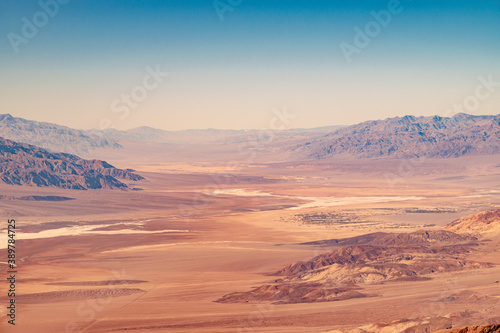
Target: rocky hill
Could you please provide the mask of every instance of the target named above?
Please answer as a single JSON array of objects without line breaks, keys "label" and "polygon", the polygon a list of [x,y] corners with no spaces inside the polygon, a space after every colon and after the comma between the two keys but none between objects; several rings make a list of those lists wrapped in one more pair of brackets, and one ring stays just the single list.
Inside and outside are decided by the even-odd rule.
[{"label": "rocky hill", "polygon": [[334,157],[348,157],[369,158],[390,156],[400,158],[434,157],[449,158],[458,157],[466,155],[477,155],[496,154],[500,153],[500,115],[492,116],[475,116],[461,113],[449,118],[436,116],[432,117],[418,117],[410,116],[391,118],[384,120],[369,121],[339,129],[326,135],[306,140],[298,141],[284,149],[296,159],[322,159]]},{"label": "rocky hill", "polygon": [[473,326],[466,327],[462,328],[458,328],[443,330],[436,331],[433,333],[500,333],[500,324],[492,324],[494,325]]},{"label": "rocky hill", "polygon": [[128,186],[117,179],[136,181],[144,178],[128,170],[118,169],[104,161],[96,160],[86,160],[74,155],[63,153],[53,153],[35,146],[16,142],[2,138],[0,138],[0,180],[5,183],[15,185],[50,186],[80,190],[105,188],[112,189],[120,188],[124,189]]},{"label": "rocky hill", "polygon": [[486,211],[473,215],[466,216],[455,221],[446,227],[447,230],[454,232],[463,234],[464,233],[478,234],[487,233],[500,233],[500,208],[499,209]]},{"label": "rocky hill", "polygon": [[50,150],[56,152],[63,152],[80,155],[85,154],[94,148],[102,147],[113,148],[120,148],[121,146],[117,141],[105,135],[101,132],[93,132],[74,129],[67,127],[49,123],[28,120],[21,118],[13,117],[9,114],[2,114],[0,117],[0,135],[5,138],[18,142],[26,143]]},{"label": "rocky hill", "polygon": [[[325,333],[431,333],[500,333],[500,325],[496,324],[477,326],[468,326],[460,328],[448,328],[454,326],[454,321],[461,321],[460,314],[454,314],[456,315],[443,317],[442,316],[397,320],[392,322],[376,323],[362,326],[354,329],[342,330],[332,330]],[[444,329],[435,330],[441,327]]]},{"label": "rocky hill", "polygon": [[478,239],[467,235],[459,235],[453,232],[442,230],[433,230],[429,231],[425,230],[420,230],[409,233],[402,233],[398,234],[381,232],[367,234],[349,238],[324,240],[302,243],[302,245],[312,245],[324,247],[339,246],[358,245],[375,244],[379,246],[404,245],[414,244],[412,245],[435,243],[445,243],[456,244],[457,242],[474,241]]},{"label": "rocky hill", "polygon": [[329,252],[317,256],[307,261],[300,261],[285,267],[272,274],[275,278],[274,283],[266,284],[249,291],[226,294],[216,301],[223,303],[239,303],[271,301],[277,304],[294,303],[336,301],[370,296],[363,292],[361,286],[365,285],[395,281],[412,281],[427,280],[440,273],[467,270],[472,270],[491,267],[491,263],[468,260],[466,256],[478,245],[476,237],[465,235],[459,235],[452,232],[451,231],[419,231],[411,233],[376,233],[360,237],[304,243],[304,245],[327,246],[332,247]]}]

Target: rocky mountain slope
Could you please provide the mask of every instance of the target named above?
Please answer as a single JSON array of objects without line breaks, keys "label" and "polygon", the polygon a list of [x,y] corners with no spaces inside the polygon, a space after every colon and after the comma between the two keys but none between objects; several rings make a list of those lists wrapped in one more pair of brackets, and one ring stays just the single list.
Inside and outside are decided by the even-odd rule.
[{"label": "rocky mountain slope", "polygon": [[321,137],[298,141],[284,149],[296,159],[322,159],[334,157],[355,157],[362,158],[385,157],[390,156],[400,158],[435,157],[448,158],[458,157],[466,155],[477,155],[496,154],[500,153],[500,115],[492,116],[475,116],[461,113],[449,118],[436,116],[432,117],[418,117],[410,116],[391,118],[384,120],[369,121],[347,127],[342,128]]},{"label": "rocky mountain slope", "polygon": [[67,127],[49,123],[28,120],[21,118],[13,117],[9,114],[2,114],[0,117],[0,135],[5,138],[18,142],[30,144],[56,152],[63,152],[80,155],[88,153],[91,149],[100,147],[113,148],[120,148],[121,146],[117,141],[103,134],[103,133],[78,130]]},{"label": "rocky mountain slope", "polygon": [[[401,320],[385,323],[378,323],[362,326],[354,329],[344,330],[332,330],[325,333],[431,333],[500,333],[500,325],[496,324],[477,326],[468,326],[460,328],[449,328],[454,326],[453,322],[461,321],[460,314],[454,314],[456,315],[443,317],[442,316]],[[437,329],[441,327],[442,329]]]},{"label": "rocky mountain slope", "polygon": [[230,303],[271,301],[277,304],[334,301],[370,296],[363,291],[361,286],[376,283],[383,283],[393,281],[414,281],[431,279],[435,274],[492,267],[489,263],[469,260],[465,257],[478,245],[476,237],[441,231],[421,231],[399,234],[379,233],[339,240],[320,241],[311,245],[332,247],[330,252],[319,255],[307,261],[294,263],[271,275],[275,277],[274,283],[256,287],[250,291],[229,293],[216,301],[223,303]]},{"label": "rocky mountain slope", "polygon": [[500,324],[492,324],[494,325],[473,326],[443,330],[436,331],[433,333],[500,333]]},{"label": "rocky mountain slope", "polygon": [[128,170],[117,169],[104,161],[96,160],[86,160],[74,155],[63,153],[52,153],[42,148],[5,139],[0,137],[0,180],[7,184],[17,185],[48,186],[82,190],[107,188],[112,189],[120,188],[124,189],[128,186],[117,179],[136,181],[144,178]]},{"label": "rocky mountain slope", "polygon": [[483,233],[500,233],[500,209],[496,209],[483,212],[473,215],[466,216],[455,221],[446,227],[447,230],[454,232],[463,234],[466,233],[474,234]]}]

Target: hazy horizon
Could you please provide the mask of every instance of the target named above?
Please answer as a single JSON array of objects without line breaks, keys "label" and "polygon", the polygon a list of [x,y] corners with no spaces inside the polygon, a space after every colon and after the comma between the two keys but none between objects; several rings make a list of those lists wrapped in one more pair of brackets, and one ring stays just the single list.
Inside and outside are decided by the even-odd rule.
[{"label": "hazy horizon", "polygon": [[[129,131],[134,130],[140,128],[149,128],[155,130],[172,131],[170,132],[181,131],[201,131],[205,130],[224,131],[255,131],[264,130],[270,128],[214,128],[210,127],[204,128],[190,128],[175,130],[169,130],[147,125],[143,125],[134,127],[122,129],[112,128],[105,128],[107,129],[111,129],[123,131]],[[404,115],[386,118],[372,119],[368,119],[358,123],[352,124],[336,124],[326,125],[314,127],[301,127],[279,128],[271,128],[276,131],[289,130],[305,130],[303,131],[318,129],[334,128],[347,127],[365,122],[376,121],[381,121],[389,119],[397,118],[401,118],[406,116],[410,116],[418,118],[421,117],[433,117],[441,115],[420,116],[408,114]],[[73,127],[62,124],[57,123],[53,123],[45,121],[39,121],[37,122],[45,123],[54,124],[68,127],[74,129],[87,131],[96,130],[100,130],[97,127],[93,128],[87,128]],[[29,119],[7,113],[3,114],[0,113],[0,116],[9,115],[15,118],[19,118],[24,119],[30,121],[38,121],[33,119]],[[490,116],[485,114],[468,114],[474,116]],[[500,112],[496,114],[491,114],[491,116],[500,116]],[[454,114],[449,116],[450,117],[456,116]],[[441,116],[444,118],[448,116]]]}]

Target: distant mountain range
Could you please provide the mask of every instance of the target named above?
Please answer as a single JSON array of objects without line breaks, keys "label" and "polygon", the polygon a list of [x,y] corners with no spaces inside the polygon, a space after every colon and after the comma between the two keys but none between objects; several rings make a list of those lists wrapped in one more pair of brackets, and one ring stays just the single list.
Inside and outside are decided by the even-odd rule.
[{"label": "distant mountain range", "polygon": [[[213,142],[222,140],[239,135],[244,131],[234,130],[218,130],[214,129],[198,130],[168,131],[145,126],[124,131],[112,129],[104,130],[105,135],[118,141],[123,139],[140,142],[163,143],[179,144],[188,143]],[[92,133],[97,133],[97,130],[93,130]]]},{"label": "distant mountain range", "polygon": [[[211,143],[215,144],[234,143],[247,141],[249,137],[255,137],[262,132],[258,130],[236,130],[200,129],[173,131],[168,131],[144,126],[124,131],[114,129],[96,130],[79,130],[55,124],[40,122],[14,117],[9,114],[2,114],[0,118],[0,136],[18,142],[26,143],[47,149],[54,152],[63,152],[82,156],[96,148],[122,148],[122,141],[169,144],[190,144]],[[295,139],[325,134],[338,128],[341,126],[329,126],[311,129],[292,129],[273,132],[282,140]]]},{"label": "distant mountain range", "polygon": [[97,160],[86,160],[74,155],[63,153],[52,153],[42,148],[5,139],[0,137],[0,180],[8,184],[16,185],[49,186],[71,189],[85,190],[90,189],[127,189],[127,185],[117,179],[136,181],[144,178],[128,170],[118,169],[103,161]]},{"label": "distant mountain range", "polygon": [[27,120],[6,115],[0,115],[0,135],[8,139],[38,146],[56,152],[60,151],[81,156],[95,148],[120,148],[128,142],[193,145],[207,144],[225,146],[259,140],[259,149],[267,150],[274,153],[284,153],[294,160],[325,159],[336,157],[372,158],[379,157],[411,158],[426,157],[450,158],[471,155],[488,155],[500,153],[500,115],[490,116],[475,116],[461,113],[451,117],[422,117],[406,116],[365,122],[347,127],[333,126],[309,129],[291,129],[272,132],[272,140],[267,140],[265,131],[257,130],[220,130],[216,129],[169,131],[147,127],[140,127],[125,131],[112,129],[100,130],[78,130],[58,125]]},{"label": "distant mountain range", "polygon": [[[106,137],[120,142],[120,140],[127,140],[139,142],[177,144],[190,144],[211,143],[216,144],[244,142],[250,137],[256,137],[262,133],[262,130],[238,130],[216,129],[196,129],[173,131],[168,131],[145,126],[124,131],[112,129],[108,129],[103,131],[93,130],[88,132],[97,135],[101,133]],[[322,135],[337,129],[342,126],[329,126],[310,129],[292,129],[273,131],[274,137],[282,139],[285,138],[301,138],[313,135]]]},{"label": "distant mountain range", "polygon": [[348,127],[344,127],[325,135],[308,139],[297,141],[284,148],[285,151],[290,152],[295,159],[323,159],[335,157],[353,157],[364,158],[385,157],[408,158],[429,157],[450,158],[468,155],[488,155],[500,153],[500,115],[490,116],[475,116],[461,113],[449,118],[436,116],[432,117],[418,117],[410,116],[391,118],[383,120],[369,121]]},{"label": "distant mountain range", "polygon": [[9,114],[2,114],[0,117],[0,136],[18,142],[26,143],[50,150],[54,152],[63,152],[81,155],[86,153],[90,150],[100,147],[115,148],[121,148],[120,144],[111,138],[88,131],[74,129],[67,127],[49,123],[28,120],[21,118],[13,117]]}]

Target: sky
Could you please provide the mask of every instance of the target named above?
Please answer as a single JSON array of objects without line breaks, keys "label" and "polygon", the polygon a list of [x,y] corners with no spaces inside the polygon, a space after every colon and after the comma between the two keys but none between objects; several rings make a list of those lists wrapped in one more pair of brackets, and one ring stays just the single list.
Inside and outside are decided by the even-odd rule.
[{"label": "sky", "polygon": [[297,128],[352,124],[368,120],[407,115],[449,115],[461,111],[473,114],[500,114],[500,0],[388,0],[331,1],[321,0],[141,0],[1,0],[0,5],[0,113],[84,129],[113,127],[119,129],[147,126],[169,130],[208,128],[233,129],[268,128],[277,111],[292,115],[286,126]]}]

